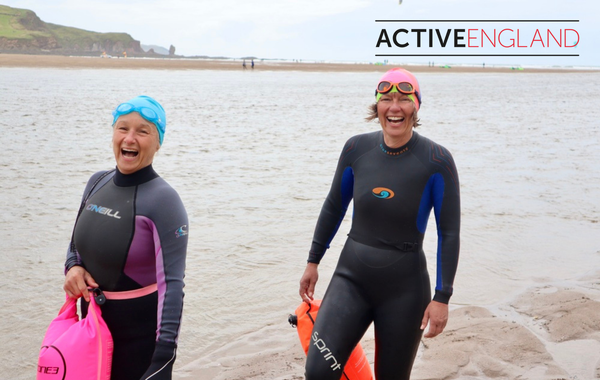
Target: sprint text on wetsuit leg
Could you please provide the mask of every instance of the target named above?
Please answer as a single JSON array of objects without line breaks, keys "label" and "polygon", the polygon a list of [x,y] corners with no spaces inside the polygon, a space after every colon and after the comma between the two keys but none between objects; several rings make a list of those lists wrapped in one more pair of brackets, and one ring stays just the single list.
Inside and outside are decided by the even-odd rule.
[{"label": "sprint text on wetsuit leg", "polygon": [[331,359],[333,360],[333,365],[332,363],[331,367],[333,371],[341,369],[341,366],[331,352],[329,348],[327,348],[326,344],[323,340],[318,337],[318,332],[314,332],[312,336],[313,341],[313,345],[322,353],[327,352],[324,356],[325,360],[327,361]]}]

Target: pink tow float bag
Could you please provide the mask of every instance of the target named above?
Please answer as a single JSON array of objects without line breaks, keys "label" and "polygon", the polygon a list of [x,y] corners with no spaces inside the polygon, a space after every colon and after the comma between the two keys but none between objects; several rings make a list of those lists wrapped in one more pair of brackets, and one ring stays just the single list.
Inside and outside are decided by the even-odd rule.
[{"label": "pink tow float bag", "polygon": [[76,299],[68,298],[60,310],[58,315],[50,324],[44,337],[39,355],[37,371],[37,380],[110,380],[113,346],[113,341],[109,330],[101,315],[99,304],[104,304],[105,298],[100,291],[94,291],[95,296],[91,296],[87,316],[80,320],[77,314]]}]

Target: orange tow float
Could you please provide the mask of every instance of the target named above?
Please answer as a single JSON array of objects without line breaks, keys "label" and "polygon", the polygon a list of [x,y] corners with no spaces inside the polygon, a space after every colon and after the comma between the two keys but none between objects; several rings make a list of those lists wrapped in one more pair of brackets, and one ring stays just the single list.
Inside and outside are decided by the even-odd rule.
[{"label": "orange tow float", "polygon": [[[314,322],[317,316],[321,304],[321,300],[315,300],[310,303],[302,302],[295,311],[295,315],[289,315],[289,321],[292,326],[297,327],[297,331],[305,354],[308,353]],[[349,358],[344,369],[340,380],[373,380],[372,372],[368,360],[360,343],[358,343]]]}]

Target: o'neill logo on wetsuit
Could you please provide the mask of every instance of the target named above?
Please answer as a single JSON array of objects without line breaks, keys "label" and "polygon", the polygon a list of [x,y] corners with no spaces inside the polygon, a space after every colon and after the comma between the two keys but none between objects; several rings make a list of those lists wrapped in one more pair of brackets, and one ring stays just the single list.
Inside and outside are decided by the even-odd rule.
[{"label": "o'neill logo on wetsuit", "polygon": [[184,236],[188,234],[187,227],[187,225],[183,225],[175,231],[175,234],[177,238]]},{"label": "o'neill logo on wetsuit", "polygon": [[333,371],[340,369],[341,369],[341,366],[331,352],[329,348],[327,348],[326,344],[323,340],[319,338],[318,334],[319,333],[315,331],[312,336],[313,344],[321,353],[327,352],[324,355],[325,360],[327,361],[331,359],[333,363],[331,367]]},{"label": "o'neill logo on wetsuit", "polygon": [[100,206],[93,204],[89,204],[86,208],[86,210],[93,211],[97,213],[111,217],[118,219],[121,219],[121,216],[118,215],[119,211],[113,211],[112,209],[101,206]]},{"label": "o'neill logo on wetsuit", "polygon": [[387,188],[381,187],[377,187],[372,190],[372,194],[376,197],[382,199],[389,199],[393,198],[395,194],[394,193],[393,191]]}]

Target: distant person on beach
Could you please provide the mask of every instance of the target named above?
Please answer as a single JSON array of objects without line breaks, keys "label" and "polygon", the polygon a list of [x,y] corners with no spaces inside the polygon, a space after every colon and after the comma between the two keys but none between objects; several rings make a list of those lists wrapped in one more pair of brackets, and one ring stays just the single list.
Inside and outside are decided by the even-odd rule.
[{"label": "distant person on beach", "polygon": [[254,61],[252,58],[251,63],[251,68],[254,69],[255,63],[254,65]]},{"label": "distant person on beach", "polygon": [[[354,200],[352,226],[331,281],[324,296],[314,327],[306,364],[306,380],[340,380],[345,362],[372,322],[375,327],[375,375],[378,380],[409,379],[413,364],[423,332],[429,326],[424,336],[428,338],[435,337],[445,329],[448,316],[448,303],[453,291],[453,284],[459,255],[460,205],[458,174],[452,156],[448,150],[413,130],[420,125],[418,115],[421,103],[421,91],[416,78],[407,70],[396,68],[385,73],[376,86],[376,101],[371,107],[367,120],[379,120],[381,131],[357,135],[349,139],[342,150],[330,191],[323,205],[316,226],[306,268],[300,282],[299,294],[305,302],[312,302],[318,277],[318,266],[341,224],[350,201]],[[431,209],[435,215],[438,238],[435,295],[431,298],[430,280],[423,248],[423,240]]]},{"label": "distant person on beach", "polygon": [[247,66],[246,68],[246,63],[244,58],[243,62],[243,66],[242,64],[244,70],[246,70]]},{"label": "distant person on beach", "polygon": [[102,315],[112,335],[114,343],[111,380],[153,379],[170,380],[175,359],[183,307],[183,283],[188,237],[188,220],[186,211],[176,191],[154,171],[152,164],[155,155],[162,145],[166,126],[165,110],[157,101],[147,96],[138,96],[118,106],[113,113],[113,132],[112,143],[117,169],[95,173],[88,181],[67,254],[64,289],[69,297],[76,298],[82,297],[82,313],[86,313],[90,295],[88,287],[102,289],[107,300],[101,307]]}]

